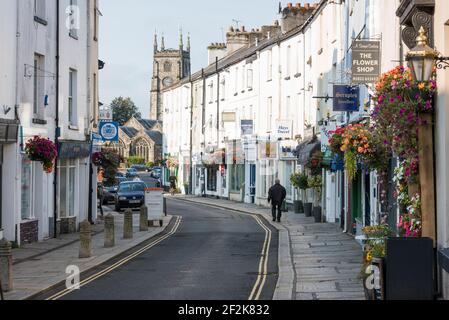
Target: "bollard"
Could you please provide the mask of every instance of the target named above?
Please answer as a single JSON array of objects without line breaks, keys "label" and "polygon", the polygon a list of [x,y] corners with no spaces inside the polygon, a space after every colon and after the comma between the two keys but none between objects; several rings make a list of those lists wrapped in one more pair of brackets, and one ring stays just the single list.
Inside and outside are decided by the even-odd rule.
[{"label": "bollard", "polygon": [[13,290],[12,269],[12,248],[11,243],[4,239],[0,241],[0,285],[2,285],[2,291],[7,292]]},{"label": "bollard", "polygon": [[112,214],[108,214],[104,219],[105,231],[105,242],[104,244],[105,248],[110,248],[115,246],[115,228],[114,217]]},{"label": "bollard", "polygon": [[125,212],[124,217],[124,224],[123,228],[124,234],[123,238],[126,239],[132,239],[133,237],[133,214],[131,209],[127,209]]},{"label": "bollard", "polygon": [[86,220],[80,224],[80,242],[79,257],[80,259],[89,258],[92,256],[92,241],[91,224]]},{"label": "bollard", "polygon": [[147,231],[149,230],[148,223],[148,210],[147,206],[143,205],[140,209],[140,231],[143,232]]}]

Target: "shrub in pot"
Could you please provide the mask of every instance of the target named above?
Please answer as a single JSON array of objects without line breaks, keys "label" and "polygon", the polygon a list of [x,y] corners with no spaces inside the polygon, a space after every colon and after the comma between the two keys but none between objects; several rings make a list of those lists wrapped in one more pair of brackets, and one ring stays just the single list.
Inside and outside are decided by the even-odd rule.
[{"label": "shrub in pot", "polygon": [[[290,180],[291,180],[292,185],[301,193],[308,189],[308,178],[306,174],[298,173],[296,173],[292,175]],[[300,213],[304,213],[304,204],[303,200],[295,200],[294,203],[295,213],[299,214]]]},{"label": "shrub in pot", "polygon": [[313,189],[315,192],[315,205],[313,208],[313,214],[316,223],[321,223],[322,221],[322,209],[320,205],[319,204],[321,198],[322,186],[322,177],[318,175],[317,175],[310,177],[310,178],[308,182],[309,187]]}]

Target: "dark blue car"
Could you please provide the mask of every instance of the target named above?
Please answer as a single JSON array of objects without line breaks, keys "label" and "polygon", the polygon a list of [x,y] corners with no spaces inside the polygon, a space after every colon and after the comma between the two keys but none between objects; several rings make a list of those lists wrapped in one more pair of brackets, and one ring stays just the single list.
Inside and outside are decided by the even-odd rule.
[{"label": "dark blue car", "polygon": [[117,193],[115,197],[115,210],[119,213],[122,209],[126,209],[130,208],[132,209],[139,208],[145,204],[145,193],[146,183],[139,181],[132,181],[130,182],[125,182],[121,183],[118,189]]}]

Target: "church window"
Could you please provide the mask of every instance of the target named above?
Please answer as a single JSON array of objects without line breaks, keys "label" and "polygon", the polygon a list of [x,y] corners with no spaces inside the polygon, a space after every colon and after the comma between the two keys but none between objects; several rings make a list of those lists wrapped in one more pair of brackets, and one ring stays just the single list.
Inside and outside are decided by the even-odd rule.
[{"label": "church window", "polygon": [[167,61],[167,62],[164,63],[164,72],[171,72],[172,68],[172,64],[171,63]]}]

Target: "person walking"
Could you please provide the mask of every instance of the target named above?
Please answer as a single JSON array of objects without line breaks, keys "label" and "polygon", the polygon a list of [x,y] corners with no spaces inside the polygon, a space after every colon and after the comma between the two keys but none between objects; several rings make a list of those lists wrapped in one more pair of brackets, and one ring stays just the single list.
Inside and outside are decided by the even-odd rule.
[{"label": "person walking", "polygon": [[287,194],[286,190],[281,184],[279,179],[276,179],[275,184],[275,185],[270,188],[269,193],[268,202],[271,203],[272,207],[272,211],[273,221],[276,222],[281,222],[282,214],[282,206],[284,201],[285,201]]},{"label": "person walking", "polygon": [[98,184],[97,187],[97,193],[99,201],[99,207],[102,218],[104,215],[103,209],[104,195],[103,185],[102,184]]},{"label": "person walking", "polygon": [[170,193],[173,197],[176,192],[177,186],[177,177],[173,175],[169,177],[170,185]]}]

